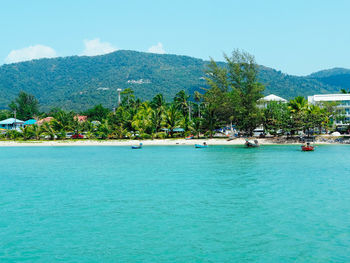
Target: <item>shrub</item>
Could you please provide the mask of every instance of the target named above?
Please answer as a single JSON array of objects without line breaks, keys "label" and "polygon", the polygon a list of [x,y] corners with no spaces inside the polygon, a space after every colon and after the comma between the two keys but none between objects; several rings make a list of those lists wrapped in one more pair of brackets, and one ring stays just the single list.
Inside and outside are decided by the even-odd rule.
[{"label": "shrub", "polygon": [[174,133],[173,136],[173,138],[179,138],[184,137],[184,133]]},{"label": "shrub", "polygon": [[184,134],[185,137],[187,137],[193,134],[192,133],[191,131],[186,131]]},{"label": "shrub", "polygon": [[158,139],[165,139],[167,136],[168,135],[164,132],[159,132],[155,134],[155,138]]},{"label": "shrub", "polygon": [[152,136],[151,135],[146,133],[142,133],[141,135],[140,133],[140,138],[143,139],[152,139]]}]

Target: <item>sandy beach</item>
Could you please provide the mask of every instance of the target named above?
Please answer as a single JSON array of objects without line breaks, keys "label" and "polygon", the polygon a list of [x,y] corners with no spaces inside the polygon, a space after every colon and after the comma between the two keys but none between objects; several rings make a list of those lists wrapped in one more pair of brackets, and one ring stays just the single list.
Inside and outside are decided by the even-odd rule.
[{"label": "sandy beach", "polygon": [[[144,140],[73,140],[37,141],[0,141],[0,147],[19,146],[125,146],[138,145],[141,141],[144,146],[165,146],[188,145],[203,144],[204,141],[209,145],[242,145],[245,143],[245,139],[239,138],[229,141],[226,139],[216,139],[193,139],[189,140],[183,139],[166,139]],[[260,145],[278,145],[301,144],[300,142],[296,142],[290,141],[272,139],[263,138],[265,139],[258,139]],[[327,142],[318,142],[315,144],[331,144],[333,143]]]},{"label": "sandy beach", "polygon": [[[204,141],[209,145],[243,145],[246,141],[242,138],[241,138],[228,141],[225,139],[194,139],[190,140],[182,139],[165,139],[143,140],[67,140],[45,141],[0,141],[0,147],[3,146],[126,146],[137,145],[142,142],[144,146],[155,146],[188,145],[203,144]],[[272,142],[264,139],[259,139],[259,143],[264,144],[273,144]]]}]

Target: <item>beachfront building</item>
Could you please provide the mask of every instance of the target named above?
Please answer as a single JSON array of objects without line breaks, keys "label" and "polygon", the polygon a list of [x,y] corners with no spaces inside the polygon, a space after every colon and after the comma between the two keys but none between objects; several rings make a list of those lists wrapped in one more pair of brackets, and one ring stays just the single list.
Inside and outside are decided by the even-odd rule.
[{"label": "beachfront building", "polygon": [[40,126],[41,125],[46,122],[50,122],[55,118],[51,117],[47,117],[45,118],[44,118],[38,121],[37,124],[38,125]]},{"label": "beachfront building", "polygon": [[[287,103],[289,102],[285,99],[276,95],[272,94],[271,94],[259,99],[258,104],[258,106],[260,109],[267,108],[267,105],[271,102],[283,103]],[[261,124],[260,126],[256,128],[253,132],[254,136],[260,136],[266,133],[263,125]]]},{"label": "beachfront building", "polygon": [[285,99],[281,97],[277,96],[273,94],[271,94],[269,95],[264,97],[259,100],[259,106],[260,104],[262,108],[266,108],[267,104],[273,101],[276,102],[281,103],[285,103],[289,102]]},{"label": "beachfront building", "polygon": [[350,94],[317,94],[319,95],[308,96],[308,102],[315,105],[320,104],[323,102],[337,102],[338,104],[337,106],[344,116],[339,120],[334,123],[337,125],[342,125],[340,124],[350,123]]},{"label": "beachfront building", "polygon": [[24,124],[25,122],[21,120],[12,118],[10,118],[2,121],[0,121],[0,129],[13,130],[20,130],[20,128],[24,127]]},{"label": "beachfront building", "polygon": [[37,120],[33,119],[30,119],[24,122],[24,126],[26,126],[33,125],[37,123]]}]

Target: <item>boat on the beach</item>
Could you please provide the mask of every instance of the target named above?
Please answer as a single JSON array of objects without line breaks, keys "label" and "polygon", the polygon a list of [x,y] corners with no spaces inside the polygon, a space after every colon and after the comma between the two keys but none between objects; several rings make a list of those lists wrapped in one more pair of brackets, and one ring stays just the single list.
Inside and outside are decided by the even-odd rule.
[{"label": "boat on the beach", "polygon": [[141,149],[143,144],[141,143],[137,146],[135,145],[131,146],[133,150],[134,149]]},{"label": "boat on the beach", "polygon": [[208,146],[205,142],[202,144],[195,144],[195,148],[207,148]]},{"label": "boat on the beach", "polygon": [[245,146],[249,148],[258,147],[260,146],[257,140],[254,140],[254,142],[251,142],[247,139],[246,138]]},{"label": "boat on the beach", "polygon": [[189,140],[194,138],[194,136],[192,135],[189,136],[184,139]]}]

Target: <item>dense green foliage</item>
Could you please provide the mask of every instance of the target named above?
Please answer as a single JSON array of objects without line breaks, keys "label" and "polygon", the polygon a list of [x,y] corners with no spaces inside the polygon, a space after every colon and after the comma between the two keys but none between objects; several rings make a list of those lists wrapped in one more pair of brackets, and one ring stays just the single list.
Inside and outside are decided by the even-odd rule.
[{"label": "dense green foliage", "polygon": [[341,75],[349,75],[350,73],[350,69],[340,68],[331,68],[333,69],[322,70],[311,74],[307,77],[318,79],[334,76]]},{"label": "dense green foliage", "polygon": [[261,112],[257,105],[259,99],[263,97],[262,93],[264,89],[263,85],[258,82],[258,68],[253,57],[247,53],[236,51],[232,52],[232,57],[225,55],[227,66],[220,66],[212,59],[209,65],[207,72],[207,81],[210,88],[204,95],[206,114],[205,119],[208,123],[211,131],[215,128],[217,122],[226,123],[230,119],[239,129],[244,131],[251,135],[254,129],[260,124],[262,119]]},{"label": "dense green foliage", "polygon": [[9,107],[11,111],[16,112],[16,118],[23,120],[27,120],[33,117],[36,117],[39,113],[39,106],[38,101],[33,95],[25,93],[26,92],[21,91],[16,99],[10,103]]},{"label": "dense green foliage", "polygon": [[[296,97],[287,104],[274,102],[266,104],[262,99],[264,87],[258,80],[258,68],[252,55],[235,50],[230,57],[225,55],[226,64],[218,64],[212,59],[205,70],[207,87],[203,89],[203,93],[195,92],[193,96],[195,100],[190,101],[190,95],[183,90],[178,91],[171,102],[166,102],[162,94],[156,94],[151,100],[143,102],[135,96],[132,89],[127,89],[123,92],[121,104],[113,111],[100,104],[81,113],[87,115],[88,119],[79,119],[76,112],[55,108],[38,116],[36,98],[21,91],[15,103],[11,103],[11,108],[16,107],[17,113],[26,114],[24,119],[36,117],[42,118],[49,116],[53,118],[48,122],[44,122],[39,125],[27,126],[20,131],[11,130],[1,135],[10,139],[16,139],[21,137],[25,140],[30,139],[66,139],[68,132],[77,135],[84,133],[86,138],[95,139],[144,139],[174,137],[182,137],[190,135],[212,137],[220,128],[234,125],[242,135],[248,136],[253,134],[254,129],[262,125],[269,134],[276,135],[295,134],[299,132],[321,131],[330,128],[334,120],[340,116],[335,103],[324,103],[320,105],[309,105],[306,99],[301,96]],[[0,112],[0,116],[12,116],[10,111],[4,110]]]},{"label": "dense green foliage", "polygon": [[[42,110],[46,111],[53,107],[60,107],[67,110],[86,110],[92,106],[100,104],[110,109],[117,106],[117,87],[124,90],[131,89],[135,91],[135,96],[143,100],[150,100],[157,94],[163,94],[165,99],[169,102],[181,89],[192,96],[195,91],[201,91],[208,86],[205,81],[205,70],[209,62],[185,56],[152,54],[132,51],[117,51],[106,55],[90,57],[82,56],[77,56],[61,58],[43,59],[19,63],[4,65],[0,67],[0,108],[7,108],[8,104],[13,101],[21,90],[34,95],[39,100]],[[302,77],[287,75],[270,68],[259,66],[259,80],[265,87],[264,95],[272,93],[287,99],[300,95],[305,96],[320,93],[333,93],[339,91],[344,83],[338,83],[331,81],[319,79],[314,76]],[[222,66],[227,64],[217,63]]]}]

